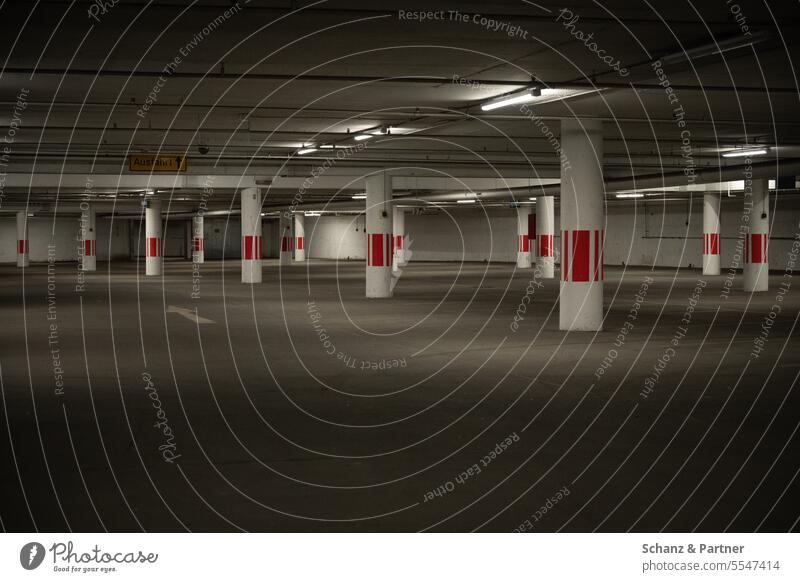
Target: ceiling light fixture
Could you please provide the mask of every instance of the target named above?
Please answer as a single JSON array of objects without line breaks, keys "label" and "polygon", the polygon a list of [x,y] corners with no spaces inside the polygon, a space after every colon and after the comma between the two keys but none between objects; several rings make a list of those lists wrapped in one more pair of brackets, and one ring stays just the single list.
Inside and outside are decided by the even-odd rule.
[{"label": "ceiling light fixture", "polygon": [[619,199],[628,198],[640,198],[644,197],[644,194],[638,193],[632,193],[628,194],[615,194],[616,198],[621,198]]},{"label": "ceiling light fixture", "polygon": [[319,147],[322,149],[334,149],[335,146],[332,144],[323,144]]},{"label": "ceiling light fixture", "polygon": [[317,151],[317,148],[313,147],[306,147],[299,149],[297,152],[298,155],[304,155]]},{"label": "ceiling light fixture", "polygon": [[364,200],[367,198],[366,194],[354,194],[356,195],[352,195],[352,199],[357,200]]},{"label": "ceiling light fixture", "polygon": [[458,202],[456,203],[465,204],[471,204],[476,202],[476,199],[461,199],[456,201]]},{"label": "ceiling light fixture", "polygon": [[304,215],[308,217],[320,217],[322,213],[318,212],[305,212]]},{"label": "ceiling light fixture", "polygon": [[488,111],[507,106],[532,101],[541,95],[541,89],[538,87],[533,87],[520,92],[510,94],[496,100],[485,103],[481,106],[481,111]]},{"label": "ceiling light fixture", "polygon": [[355,135],[354,139],[357,141],[361,141],[371,139],[373,136],[369,134],[357,134],[359,135]]},{"label": "ceiling light fixture", "polygon": [[723,153],[722,157],[728,158],[739,157],[744,157],[764,155],[768,154],[768,149],[764,148],[751,148],[749,149],[738,149]]},{"label": "ceiling light fixture", "polygon": [[527,200],[531,201],[535,201],[538,199],[535,197],[531,197]]}]

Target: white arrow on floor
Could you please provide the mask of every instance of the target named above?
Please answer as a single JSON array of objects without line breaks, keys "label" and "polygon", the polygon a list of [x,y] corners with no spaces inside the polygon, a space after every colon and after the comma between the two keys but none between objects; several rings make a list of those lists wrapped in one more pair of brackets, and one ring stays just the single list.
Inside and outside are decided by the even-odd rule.
[{"label": "white arrow on floor", "polygon": [[184,317],[195,323],[200,324],[214,324],[215,321],[197,315],[196,311],[186,308],[181,308],[173,305],[169,305],[167,309],[167,313],[175,313]]}]

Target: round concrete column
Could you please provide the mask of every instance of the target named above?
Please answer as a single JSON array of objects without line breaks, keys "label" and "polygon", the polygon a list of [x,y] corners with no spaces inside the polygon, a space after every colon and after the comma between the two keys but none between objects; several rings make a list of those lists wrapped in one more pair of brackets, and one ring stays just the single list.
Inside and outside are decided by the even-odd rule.
[{"label": "round concrete column", "polygon": [[560,214],[561,213],[561,244],[560,329],[571,331],[597,331],[602,329],[603,309],[603,247],[605,216],[604,186],[602,169],[603,147],[602,122],[597,120],[564,119],[561,124],[562,155]]},{"label": "round concrete column", "polygon": [[292,264],[292,259],[293,239],[291,229],[291,214],[287,212],[281,212],[279,216],[280,246],[280,265],[285,266]]},{"label": "round concrete column", "polygon": [[27,213],[24,211],[19,211],[16,216],[17,236],[17,267],[25,267],[29,266],[29,250]]},{"label": "round concrete column", "polygon": [[[762,292],[768,290],[768,273],[769,269],[768,256],[768,236],[769,218],[768,179],[759,179],[752,182],[752,209],[749,216],[749,233],[745,235],[744,250],[744,263],[743,267],[744,279],[743,290],[749,292]],[[744,201],[747,203],[747,196]]]},{"label": "round concrete column", "polygon": [[241,192],[242,277],[242,283],[262,283],[262,262],[261,198],[258,188],[245,188]]},{"label": "round concrete column", "polygon": [[161,200],[153,200],[147,200],[147,205],[145,211],[145,226],[146,238],[145,242],[146,250],[146,267],[145,274],[148,276],[157,276],[162,274],[163,270],[162,225],[162,204]]},{"label": "round concrete column", "polygon": [[397,206],[393,206],[393,271],[398,271],[400,267],[405,266],[405,211]]},{"label": "round concrete column", "polygon": [[554,278],[555,264],[555,243],[554,236],[555,230],[554,207],[554,196],[540,196],[537,200],[536,225],[537,245],[537,269],[541,278]]},{"label": "round concrete column", "polygon": [[704,194],[703,217],[703,275],[720,275],[720,196],[717,194]]},{"label": "round concrete column", "polygon": [[95,210],[91,204],[87,203],[83,203],[81,207],[80,230],[82,242],[81,247],[81,263],[80,268],[84,271],[96,271],[96,219]]},{"label": "round concrete column", "polygon": [[304,220],[305,216],[301,211],[294,214],[295,246],[295,261],[300,262],[304,262],[306,259],[306,252]]},{"label": "round concrete column", "polygon": [[392,265],[392,229],[393,213],[391,201],[392,197],[392,187],[391,176],[384,171],[366,178],[366,271],[366,298],[383,298],[391,296]]},{"label": "round concrete column", "polygon": [[201,215],[197,215],[193,217],[192,226],[193,230],[192,235],[192,261],[195,263],[204,263],[204,217]]},{"label": "round concrete column", "polygon": [[531,268],[531,262],[529,244],[529,217],[531,213],[530,205],[519,205],[517,209],[517,268]]}]

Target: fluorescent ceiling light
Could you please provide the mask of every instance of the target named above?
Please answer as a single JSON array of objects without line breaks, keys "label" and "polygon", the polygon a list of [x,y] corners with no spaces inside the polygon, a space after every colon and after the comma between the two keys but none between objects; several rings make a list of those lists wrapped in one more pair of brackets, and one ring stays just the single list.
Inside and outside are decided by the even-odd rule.
[{"label": "fluorescent ceiling light", "polygon": [[484,111],[490,111],[499,108],[511,105],[528,102],[532,101],[541,95],[541,90],[538,88],[533,88],[531,89],[527,89],[522,92],[509,95],[495,101],[491,101],[482,105],[481,108]]},{"label": "fluorescent ceiling light", "polygon": [[476,201],[476,199],[461,199],[456,201],[458,202],[456,203],[464,204],[468,204],[475,203]]},{"label": "fluorescent ceiling light", "polygon": [[630,194],[615,194],[616,198],[640,198],[644,197],[644,194],[638,193],[632,193]]},{"label": "fluorescent ceiling light", "polygon": [[753,156],[766,155],[769,151],[765,148],[757,148],[753,149],[739,149],[727,152],[722,154],[722,156],[727,158],[738,157],[746,157]]},{"label": "fluorescent ceiling light", "polygon": [[527,200],[531,201],[535,201],[538,199],[535,197],[531,197]]},{"label": "fluorescent ceiling light", "polygon": [[317,217],[321,216],[321,213],[317,212],[305,212],[305,214],[303,215],[310,217]]},{"label": "fluorescent ceiling light", "polygon": [[319,147],[322,149],[333,149],[335,145],[331,144],[323,144]]},{"label": "fluorescent ceiling light", "polygon": [[365,199],[367,198],[366,194],[354,194],[356,195],[352,195],[352,199],[356,200]]},{"label": "fluorescent ceiling light", "polygon": [[303,148],[298,150],[297,153],[299,155],[303,155],[317,151],[317,148],[313,147],[309,147],[307,148]]},{"label": "fluorescent ceiling light", "polygon": [[584,88],[579,89],[573,88],[556,88],[528,89],[522,92],[514,93],[501,98],[484,103],[480,108],[484,111],[489,111],[510,105],[532,102],[542,104],[557,101],[581,95],[593,93],[602,90],[602,87],[588,89]]},{"label": "fluorescent ceiling light", "polygon": [[357,141],[368,140],[366,139],[371,139],[373,136],[369,134],[357,134],[359,135],[355,135],[354,139]]}]

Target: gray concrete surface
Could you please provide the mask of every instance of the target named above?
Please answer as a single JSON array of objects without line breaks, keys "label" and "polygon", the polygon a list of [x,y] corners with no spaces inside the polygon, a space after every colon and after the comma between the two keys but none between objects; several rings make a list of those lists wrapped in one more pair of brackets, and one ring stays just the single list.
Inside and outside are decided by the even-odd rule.
[{"label": "gray concrete surface", "polygon": [[[597,334],[558,332],[558,278],[528,288],[532,272],[514,271],[511,265],[411,264],[403,271],[391,300],[365,300],[363,263],[313,262],[280,270],[275,261],[265,261],[264,284],[251,287],[240,284],[238,261],[204,263],[194,299],[190,262],[167,262],[163,278],[145,279],[135,263],[101,263],[77,293],[75,264],[57,264],[49,292],[46,265],[0,267],[2,434],[2,527],[8,530],[146,531],[470,531],[571,531],[797,530],[800,461],[797,332],[800,297],[795,289],[776,301],[781,274],[772,277],[770,292],[752,297],[739,291],[739,274],[727,299],[720,296],[726,276],[708,278],[684,335],[673,343],[700,271],[606,269],[606,330]],[[750,355],[773,304],[781,306],[759,358]],[[628,317],[645,276],[654,278],[635,321]],[[651,392],[644,397],[645,380],[665,353],[669,358]],[[527,289],[536,289],[525,314],[518,310]],[[63,374],[63,394],[58,393],[55,367]],[[618,335],[628,320],[634,324],[622,342]],[[399,367],[381,370],[381,362],[397,362]],[[209,323],[191,321],[193,310]],[[511,434],[511,444],[491,452]],[[607,370],[595,376],[605,357]]]}]

